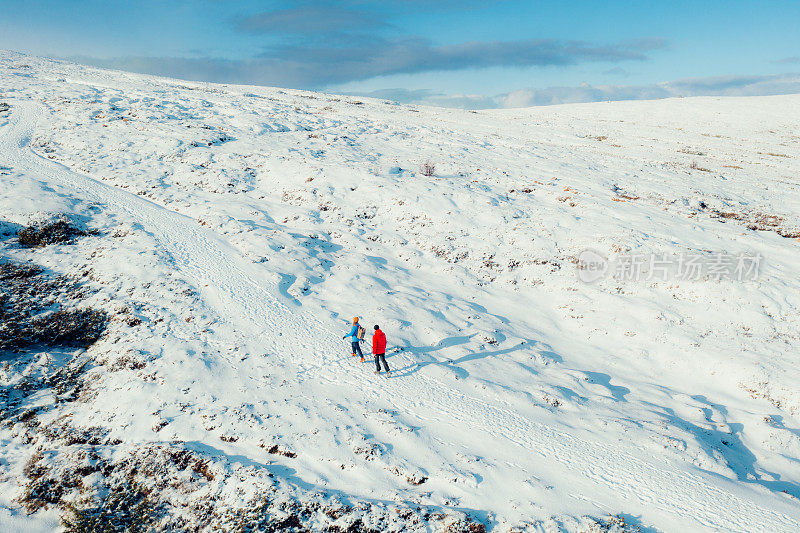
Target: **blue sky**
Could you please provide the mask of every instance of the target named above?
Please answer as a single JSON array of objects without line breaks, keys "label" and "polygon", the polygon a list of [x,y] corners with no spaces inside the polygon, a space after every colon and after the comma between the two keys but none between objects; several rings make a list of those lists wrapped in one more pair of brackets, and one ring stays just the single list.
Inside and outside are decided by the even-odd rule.
[{"label": "blue sky", "polygon": [[316,1],[294,2],[238,0],[174,0],[106,1],[0,0],[0,48],[136,71],[207,81],[257,84],[378,95],[402,100],[472,107],[487,107],[570,101],[662,96],[673,94],[744,94],[800,91],[800,44],[800,1],[540,1],[404,0],[324,2]]}]

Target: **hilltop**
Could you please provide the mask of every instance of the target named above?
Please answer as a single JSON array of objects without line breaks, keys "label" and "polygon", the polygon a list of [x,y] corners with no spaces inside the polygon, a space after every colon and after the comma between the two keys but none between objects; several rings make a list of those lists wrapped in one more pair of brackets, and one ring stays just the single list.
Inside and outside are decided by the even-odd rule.
[{"label": "hilltop", "polygon": [[[0,233],[6,349],[2,353],[2,440],[0,522],[7,529],[53,530],[63,516],[74,529],[109,511],[120,523],[179,529],[421,531],[604,531],[792,531],[800,527],[800,391],[797,384],[800,310],[800,164],[800,95],[735,98],[706,97],[479,111],[407,106],[387,101],[283,89],[197,83],[92,68],[3,52],[0,60]],[[342,337],[354,315],[388,333],[390,379],[352,358]],[[599,279],[585,277],[587,257],[608,268]],[[95,313],[47,319],[56,310]]]}]

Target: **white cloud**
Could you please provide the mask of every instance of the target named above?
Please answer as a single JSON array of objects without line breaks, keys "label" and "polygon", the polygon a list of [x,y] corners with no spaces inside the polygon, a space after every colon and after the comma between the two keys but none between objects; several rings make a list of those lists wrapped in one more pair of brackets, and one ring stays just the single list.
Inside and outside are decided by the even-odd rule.
[{"label": "white cloud", "polygon": [[785,94],[800,93],[800,73],[763,76],[722,76],[703,78],[691,78],[648,85],[629,86],[621,85],[594,85],[585,84],[575,87],[554,87],[542,89],[523,89],[496,96],[494,99],[499,107],[507,108],[572,103],[604,101],[653,99],[682,96],[705,96],[709,95],[736,96]]},{"label": "white cloud", "polygon": [[362,96],[385,99],[402,103],[466,109],[482,109],[498,107],[497,101],[494,97],[483,95],[453,94],[446,94],[424,89],[411,90],[402,88],[391,88],[365,92],[350,93]]},{"label": "white cloud", "polygon": [[[201,57],[119,57],[107,59],[81,56],[66,58],[82,63],[143,73],[222,83],[258,84],[299,88],[317,88],[389,75],[452,71],[498,67],[563,66],[585,63],[613,63],[648,60],[650,52],[666,47],[666,42],[659,38],[642,39],[606,45],[550,39],[532,39],[516,41],[478,41],[438,46],[426,39],[415,37],[387,39],[376,36],[340,36],[321,43],[291,43],[269,47],[258,57],[246,59],[232,59]],[[261,20],[262,25],[275,22]]]},{"label": "white cloud", "polygon": [[495,96],[455,94],[445,94],[424,89],[412,90],[398,88],[356,93],[363,96],[389,99],[403,103],[469,109],[513,108],[560,104],[606,101],[655,99],[684,96],[739,96],[789,94],[800,93],[800,73],[763,76],[723,76],[700,78],[690,78],[648,85],[596,85],[584,84],[573,87],[553,87],[541,89],[526,88]]}]

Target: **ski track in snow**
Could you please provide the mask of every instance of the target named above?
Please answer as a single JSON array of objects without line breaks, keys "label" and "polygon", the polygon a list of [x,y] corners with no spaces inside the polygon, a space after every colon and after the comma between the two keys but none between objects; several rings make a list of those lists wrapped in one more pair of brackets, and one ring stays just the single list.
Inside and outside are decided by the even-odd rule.
[{"label": "ski track in snow", "polygon": [[[232,324],[248,323],[250,330],[244,333],[257,339],[268,355],[296,368],[297,378],[311,398],[317,381],[340,385],[353,401],[368,406],[379,396],[398,410],[433,422],[423,430],[445,440],[458,441],[456,430],[466,435],[482,434],[500,448],[517,450],[520,463],[561,465],[562,485],[579,487],[570,496],[610,511],[645,512],[648,520],[684,529],[690,520],[693,529],[736,531],[800,531],[800,509],[762,488],[739,483],[674,460],[658,457],[623,441],[591,441],[525,418],[524,414],[487,397],[476,398],[437,379],[424,369],[392,380],[363,378],[352,371],[352,361],[340,355],[345,351],[339,334],[300,308],[290,308],[276,297],[280,287],[260,277],[254,267],[234,248],[195,221],[141,197],[74,172],[60,164],[40,157],[28,147],[40,112],[37,103],[21,103],[13,108],[13,113],[0,138],[1,162],[41,179],[56,180],[112,210],[121,211],[137,220],[172,257],[174,268],[194,280],[204,299]],[[242,381],[241,387],[253,387],[256,395],[257,381]]]}]

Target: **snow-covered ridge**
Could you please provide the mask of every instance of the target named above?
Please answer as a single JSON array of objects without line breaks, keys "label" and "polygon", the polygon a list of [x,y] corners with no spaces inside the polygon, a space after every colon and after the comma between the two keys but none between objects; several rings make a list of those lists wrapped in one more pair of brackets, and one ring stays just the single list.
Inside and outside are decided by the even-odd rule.
[{"label": "snow-covered ridge", "polygon": [[[39,406],[42,426],[62,424],[67,412],[71,429],[101,428],[105,439],[94,453],[147,455],[152,446],[177,446],[210,461],[218,476],[195,475],[193,492],[169,501],[216,501],[243,507],[275,478],[294,491],[377,505],[387,513],[373,528],[439,528],[440,521],[405,521],[391,509],[422,506],[450,517],[463,512],[501,532],[515,527],[579,529],[586,519],[622,512],[644,528],[667,531],[694,530],[793,531],[800,523],[800,398],[796,377],[798,338],[798,195],[800,96],[677,99],[478,112],[402,106],[383,101],[267,88],[212,85],[126,74],[7,54],[0,56],[0,100],[11,107],[0,115],[0,203],[5,221],[24,225],[38,211],[76,212],[90,217],[101,235],[74,245],[24,252],[5,236],[2,255],[19,260],[33,259],[60,273],[88,266],[109,304],[129,308],[143,323],[117,326],[85,354],[93,358],[91,393],[72,403],[55,404],[44,395],[24,399]],[[614,279],[582,284],[575,265],[586,248],[608,258],[726,254],[764,257],[756,280]],[[53,464],[68,463],[81,445],[40,439],[26,444],[14,424],[3,430],[5,492],[18,495],[27,481],[22,466],[38,445]],[[389,380],[351,358],[341,337],[354,314],[388,332],[394,375]],[[436,165],[432,176],[420,172],[424,162]],[[13,371],[2,386],[13,387]]]}]

